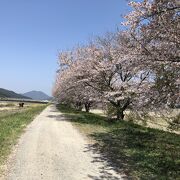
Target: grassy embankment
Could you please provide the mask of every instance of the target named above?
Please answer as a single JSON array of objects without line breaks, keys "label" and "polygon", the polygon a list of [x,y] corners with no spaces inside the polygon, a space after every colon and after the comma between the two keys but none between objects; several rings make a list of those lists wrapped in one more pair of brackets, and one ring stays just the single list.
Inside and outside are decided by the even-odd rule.
[{"label": "grassy embankment", "polygon": [[[159,130],[145,127],[129,122],[122,121],[120,122],[110,123],[106,121],[106,118],[95,114],[76,111],[70,108],[63,105],[59,105],[58,107],[62,113],[70,119],[73,123],[82,133],[87,135],[91,139],[93,143],[88,146],[89,150],[97,151],[96,152],[101,154],[103,159],[106,159],[108,163],[114,166],[114,168],[121,172],[123,171],[130,179],[159,179],[157,180],[166,179],[172,179],[174,180],[180,178],[180,135]],[[97,161],[102,159],[96,159]]]},{"label": "grassy embankment", "polygon": [[[17,140],[20,136],[23,131],[23,130],[34,118],[37,115],[47,106],[45,105],[40,105],[36,106],[32,106],[25,108],[23,108],[17,111],[4,111],[0,112],[0,166],[2,165],[11,151],[12,147],[17,143]],[[1,167],[0,169],[1,171]]]}]

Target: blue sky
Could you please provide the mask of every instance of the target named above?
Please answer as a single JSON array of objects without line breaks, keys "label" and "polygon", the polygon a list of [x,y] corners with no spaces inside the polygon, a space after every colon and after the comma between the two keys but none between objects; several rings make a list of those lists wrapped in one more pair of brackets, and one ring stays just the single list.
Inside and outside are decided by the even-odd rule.
[{"label": "blue sky", "polygon": [[121,28],[120,24],[123,20],[121,17],[122,14],[126,14],[128,11],[127,0],[0,0],[0,87],[12,90],[21,93],[33,90],[40,90],[50,95],[52,87],[55,77],[55,73],[57,69],[57,56],[59,51],[69,49],[78,44],[86,44],[93,36],[102,35],[107,31],[114,31],[117,27]]}]

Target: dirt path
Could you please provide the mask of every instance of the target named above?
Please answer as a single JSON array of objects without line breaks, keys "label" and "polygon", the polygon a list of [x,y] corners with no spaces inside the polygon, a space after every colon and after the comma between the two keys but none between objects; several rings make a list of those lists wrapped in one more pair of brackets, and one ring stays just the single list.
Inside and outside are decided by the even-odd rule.
[{"label": "dirt path", "polygon": [[41,180],[39,179],[48,180],[89,180],[87,179],[98,180],[104,179],[113,180],[117,180],[122,178],[111,167],[107,166],[106,162],[102,162],[96,161],[99,155],[92,152],[88,150],[88,143],[76,129],[72,126],[70,122],[66,121],[61,113],[60,114],[52,104],[44,110],[31,124],[27,129],[25,133],[20,140],[13,158],[11,160],[9,169],[9,173],[5,179],[10,180]]}]

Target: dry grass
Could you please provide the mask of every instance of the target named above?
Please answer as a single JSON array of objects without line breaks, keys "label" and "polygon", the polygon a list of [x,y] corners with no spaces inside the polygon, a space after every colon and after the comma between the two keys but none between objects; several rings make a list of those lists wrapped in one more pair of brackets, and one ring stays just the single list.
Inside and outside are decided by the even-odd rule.
[{"label": "dry grass", "polygon": [[[179,113],[180,115],[180,110],[178,109],[173,110],[168,112],[167,111],[159,112],[155,112],[143,113],[128,111],[126,113],[125,120],[134,122],[135,123],[143,126],[148,127],[165,131],[172,132],[178,134],[180,134],[180,129],[178,122],[172,126],[171,126],[173,121],[176,117],[177,120]],[[178,120],[179,122],[180,120],[180,119]]]},{"label": "dry grass", "polygon": [[[175,109],[168,112],[166,111],[158,112],[150,112],[147,114],[143,114],[141,111],[141,115],[137,112],[133,112],[128,110],[128,111],[125,112],[125,120],[127,121],[131,121],[137,124],[147,127],[158,129],[170,132],[174,132],[175,133],[180,134],[180,129],[176,128],[177,129],[170,128],[169,124],[171,123],[172,119],[180,114],[180,109]],[[102,116],[107,116],[105,112],[106,111],[104,111],[100,109],[93,109],[89,112]]]},{"label": "dry grass", "polygon": [[1,114],[5,112],[7,113],[11,113],[18,112],[24,110],[28,108],[41,106],[43,104],[35,103],[25,103],[23,108],[19,108],[19,102],[12,102],[0,101],[0,112]]}]

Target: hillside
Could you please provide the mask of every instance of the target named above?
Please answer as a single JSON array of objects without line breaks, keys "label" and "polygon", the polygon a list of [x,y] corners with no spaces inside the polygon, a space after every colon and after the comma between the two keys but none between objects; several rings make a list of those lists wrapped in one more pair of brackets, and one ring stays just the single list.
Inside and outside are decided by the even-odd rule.
[{"label": "hillside", "polygon": [[43,92],[41,91],[31,91],[29,92],[23,94],[23,95],[28,97],[34,100],[48,100],[52,98]]},{"label": "hillside", "polygon": [[32,99],[30,98],[20,94],[18,94],[12,91],[6,89],[0,88],[0,98],[11,98],[26,99]]}]

